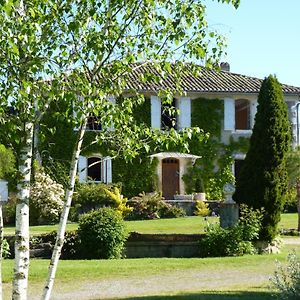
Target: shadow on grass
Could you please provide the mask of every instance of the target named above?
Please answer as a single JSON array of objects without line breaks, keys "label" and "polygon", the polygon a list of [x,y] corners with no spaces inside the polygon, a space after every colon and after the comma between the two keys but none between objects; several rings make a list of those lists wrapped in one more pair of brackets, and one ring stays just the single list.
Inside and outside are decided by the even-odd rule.
[{"label": "shadow on grass", "polygon": [[127,300],[156,300],[160,299],[165,300],[202,300],[238,300],[236,299],[243,300],[268,300],[272,298],[273,294],[270,292],[255,292],[240,291],[236,292],[210,292],[192,293],[170,296],[151,296],[135,297],[121,298]]}]

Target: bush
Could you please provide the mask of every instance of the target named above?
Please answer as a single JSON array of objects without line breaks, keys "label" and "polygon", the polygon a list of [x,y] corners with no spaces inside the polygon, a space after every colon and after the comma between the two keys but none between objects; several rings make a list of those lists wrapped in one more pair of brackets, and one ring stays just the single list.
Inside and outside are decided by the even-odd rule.
[{"label": "bush", "polygon": [[122,218],[118,212],[110,208],[102,208],[83,215],[82,216],[79,221],[78,236],[81,243],[80,247],[81,253],[85,258],[100,258],[104,259],[109,258],[120,258],[128,235],[125,229],[125,225]]},{"label": "bush", "polygon": [[158,213],[160,218],[177,218],[186,216],[186,214],[185,210],[177,206],[174,206],[170,204],[163,201],[162,202]]},{"label": "bush", "polygon": [[84,213],[89,211],[98,209],[102,207],[110,207],[115,208],[120,211],[126,213],[126,205],[127,199],[121,195],[120,186],[119,184],[113,185],[109,185],[101,183],[98,184],[92,183],[90,184],[79,184],[76,188],[76,193],[74,193],[74,207],[78,208],[79,212]]},{"label": "bush", "polygon": [[194,215],[199,216],[204,216],[204,217],[209,215],[210,213],[209,205],[203,201],[196,201],[195,212],[194,210]]},{"label": "bush", "polygon": [[288,265],[285,267],[277,261],[277,268],[273,277],[270,279],[273,287],[280,293],[277,296],[278,299],[282,299],[293,300],[299,299],[300,291],[300,262],[294,251],[288,254]]},{"label": "bush", "polygon": [[3,205],[3,220],[4,224],[15,224],[16,208],[17,198],[16,194],[12,193],[10,193],[9,197],[8,202]]},{"label": "bush", "polygon": [[31,187],[30,196],[30,223],[35,224],[56,223],[59,219],[59,217],[63,207],[63,198],[65,193],[62,185],[57,183],[41,170],[39,170],[35,175],[35,181]]},{"label": "bush", "polygon": [[132,212],[129,214],[128,219],[135,220],[141,220],[163,218],[172,218],[181,217],[186,215],[185,211],[181,208],[177,207],[165,202],[162,197],[160,193],[155,192],[151,193],[147,193],[147,194],[143,192],[130,200],[133,200],[129,203],[133,208]]},{"label": "bush", "polygon": [[223,229],[217,224],[207,226],[207,236],[200,241],[200,254],[202,257],[213,256],[211,257],[222,256],[240,256],[246,254],[254,254],[256,250],[251,242],[258,239],[259,233],[261,227],[262,211],[258,210],[253,210],[248,208],[244,205],[245,206],[241,206],[241,213],[239,221],[235,226],[229,228]]},{"label": "bush", "polygon": [[[78,237],[77,231],[67,231],[65,232],[64,243],[62,249],[60,258],[63,259],[74,259],[79,258],[80,241]],[[38,244],[43,243],[49,243],[53,249],[54,246],[56,241],[57,234],[56,230],[52,232],[36,237],[31,237],[30,242],[30,248],[31,248]]]}]

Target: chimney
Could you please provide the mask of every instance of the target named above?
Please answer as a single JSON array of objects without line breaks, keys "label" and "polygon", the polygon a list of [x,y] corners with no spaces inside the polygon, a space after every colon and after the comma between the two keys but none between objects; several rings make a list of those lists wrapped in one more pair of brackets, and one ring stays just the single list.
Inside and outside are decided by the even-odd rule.
[{"label": "chimney", "polygon": [[230,72],[230,66],[228,62],[221,62],[220,65],[221,70],[223,71]]}]

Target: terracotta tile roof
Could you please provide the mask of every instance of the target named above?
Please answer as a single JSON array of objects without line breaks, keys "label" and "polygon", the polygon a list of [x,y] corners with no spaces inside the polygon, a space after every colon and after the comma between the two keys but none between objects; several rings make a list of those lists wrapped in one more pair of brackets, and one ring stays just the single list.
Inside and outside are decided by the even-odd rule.
[{"label": "terracotta tile roof", "polygon": [[[183,76],[182,85],[184,92],[215,93],[258,93],[263,80],[258,78],[237,74],[225,71],[218,71],[202,68],[200,72],[199,76],[195,76],[190,72]],[[174,90],[175,84],[174,78],[171,77],[163,78],[155,68],[149,64],[143,66],[139,66],[130,76],[127,82],[127,88],[138,90],[144,92],[157,92],[158,90],[170,88]],[[140,79],[141,74],[145,74],[147,72],[158,76],[162,79],[160,83],[152,82],[154,83],[142,82]],[[300,95],[300,87],[298,87],[282,84],[284,94],[293,94]]]}]

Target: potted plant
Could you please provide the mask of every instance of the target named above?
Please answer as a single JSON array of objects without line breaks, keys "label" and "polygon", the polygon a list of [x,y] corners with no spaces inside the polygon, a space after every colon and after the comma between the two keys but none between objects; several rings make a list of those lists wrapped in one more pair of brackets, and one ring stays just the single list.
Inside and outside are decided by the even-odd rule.
[{"label": "potted plant", "polygon": [[203,181],[201,177],[199,178],[197,178],[195,182],[195,189],[194,200],[206,201],[205,200],[205,191]]}]

